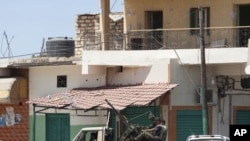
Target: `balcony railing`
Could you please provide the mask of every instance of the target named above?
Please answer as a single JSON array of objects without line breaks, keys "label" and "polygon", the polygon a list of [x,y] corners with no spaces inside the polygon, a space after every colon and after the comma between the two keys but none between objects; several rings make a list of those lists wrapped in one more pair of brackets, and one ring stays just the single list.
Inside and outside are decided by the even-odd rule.
[{"label": "balcony railing", "polygon": [[[167,49],[186,49],[199,48],[199,44],[200,36],[198,28],[181,28],[179,29],[168,29],[146,30],[132,30],[125,34],[112,33],[105,36],[109,36],[109,40],[104,42],[108,44],[110,50],[144,50]],[[208,48],[237,47],[248,47],[248,39],[250,36],[250,26],[239,27],[213,27],[204,29],[204,33],[205,47]],[[101,50],[102,45],[101,38],[101,33],[96,33],[94,34],[86,34],[81,37],[82,46],[84,50]]]}]

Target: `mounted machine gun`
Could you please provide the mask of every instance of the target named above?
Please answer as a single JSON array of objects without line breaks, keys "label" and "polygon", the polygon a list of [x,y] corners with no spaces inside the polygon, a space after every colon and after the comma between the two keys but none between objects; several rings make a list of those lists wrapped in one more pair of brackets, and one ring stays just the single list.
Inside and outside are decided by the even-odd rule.
[{"label": "mounted machine gun", "polygon": [[[105,102],[106,101],[108,105],[112,108],[120,119],[120,120],[123,124],[125,127],[125,129],[120,138],[119,141],[131,141],[133,139],[142,132],[143,128],[144,129],[148,127],[142,126],[138,124],[129,123],[128,119],[123,115],[116,109],[115,108],[106,98]],[[142,114],[130,120],[135,120],[133,119],[138,118],[146,114],[149,114],[149,119],[153,121],[156,117],[155,118],[154,114],[150,111],[147,112]]]}]

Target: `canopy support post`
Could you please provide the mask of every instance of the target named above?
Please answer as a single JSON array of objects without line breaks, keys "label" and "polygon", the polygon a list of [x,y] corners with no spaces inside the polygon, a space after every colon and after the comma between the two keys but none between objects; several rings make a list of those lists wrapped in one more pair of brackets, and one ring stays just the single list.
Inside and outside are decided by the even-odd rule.
[{"label": "canopy support post", "polygon": [[33,104],[33,112],[32,125],[32,141],[35,141],[36,125],[36,115],[35,108],[35,104]]}]

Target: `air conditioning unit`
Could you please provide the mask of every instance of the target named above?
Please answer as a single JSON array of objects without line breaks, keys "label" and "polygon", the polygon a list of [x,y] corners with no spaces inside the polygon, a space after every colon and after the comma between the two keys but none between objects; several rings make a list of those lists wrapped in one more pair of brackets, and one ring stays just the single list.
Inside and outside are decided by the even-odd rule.
[{"label": "air conditioning unit", "polygon": [[[207,88],[206,93],[206,99],[208,103],[214,103],[213,100],[213,89],[211,88]],[[196,103],[201,104],[202,103],[201,94],[201,87],[197,87],[196,90]]]}]

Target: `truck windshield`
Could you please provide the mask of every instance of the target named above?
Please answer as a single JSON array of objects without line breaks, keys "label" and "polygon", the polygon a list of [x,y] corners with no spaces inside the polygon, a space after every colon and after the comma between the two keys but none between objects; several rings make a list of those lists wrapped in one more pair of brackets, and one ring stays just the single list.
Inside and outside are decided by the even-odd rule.
[{"label": "truck windshield", "polygon": [[74,141],[96,141],[97,139],[97,132],[89,131],[82,131],[76,138]]}]

